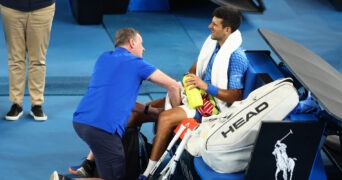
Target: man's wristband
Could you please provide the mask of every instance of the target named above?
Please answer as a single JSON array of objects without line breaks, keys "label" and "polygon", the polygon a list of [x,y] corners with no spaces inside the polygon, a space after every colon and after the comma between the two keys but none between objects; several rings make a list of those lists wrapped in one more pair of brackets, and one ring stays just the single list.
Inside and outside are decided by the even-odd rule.
[{"label": "man's wristband", "polygon": [[211,85],[213,84],[208,84],[208,87],[206,92],[212,96],[215,97],[218,95],[219,88],[215,86]]},{"label": "man's wristband", "polygon": [[149,105],[146,105],[144,110],[144,114],[148,114],[149,112]]}]

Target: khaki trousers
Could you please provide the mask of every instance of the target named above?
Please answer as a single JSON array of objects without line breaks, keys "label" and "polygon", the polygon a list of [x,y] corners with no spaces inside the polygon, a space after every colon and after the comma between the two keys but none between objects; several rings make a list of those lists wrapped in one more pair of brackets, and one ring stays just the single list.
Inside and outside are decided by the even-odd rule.
[{"label": "khaki trousers", "polygon": [[[52,23],[55,11],[55,4],[44,8],[29,12],[18,11],[4,6],[0,6],[1,10],[3,25],[8,53],[9,86],[9,99],[14,103],[22,104],[23,98],[25,92],[26,76],[28,76],[27,80],[31,103],[33,105],[41,105],[44,101],[45,78],[46,74],[46,55],[49,42]],[[26,54],[28,58],[28,65],[26,68]]]}]

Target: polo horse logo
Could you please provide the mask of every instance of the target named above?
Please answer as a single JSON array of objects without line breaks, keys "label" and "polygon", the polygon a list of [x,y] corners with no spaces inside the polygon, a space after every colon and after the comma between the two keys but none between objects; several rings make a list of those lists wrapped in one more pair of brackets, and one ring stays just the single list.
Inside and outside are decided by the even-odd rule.
[{"label": "polo horse logo", "polygon": [[[290,132],[285,135],[282,139],[278,140],[277,141],[274,147],[275,147],[273,152],[271,153],[275,156],[277,169],[276,170],[275,175],[275,179],[277,180],[278,178],[278,173],[282,171],[283,179],[286,180],[291,180],[292,178],[293,173],[295,165],[295,160],[298,160],[295,158],[289,158],[286,151],[287,145],[281,142],[283,140],[288,136],[293,133],[291,129]],[[290,178],[288,179],[288,174],[290,174]]]}]

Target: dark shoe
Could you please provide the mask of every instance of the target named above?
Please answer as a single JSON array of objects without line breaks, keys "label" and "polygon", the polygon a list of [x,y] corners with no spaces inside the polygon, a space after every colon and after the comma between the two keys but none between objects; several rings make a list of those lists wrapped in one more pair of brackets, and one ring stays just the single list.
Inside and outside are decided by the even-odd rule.
[{"label": "dark shoe", "polygon": [[85,178],[90,177],[90,173],[87,172],[84,167],[81,167],[77,169],[76,174],[80,176],[81,177]]},{"label": "dark shoe", "polygon": [[57,171],[55,171],[51,174],[50,179],[51,180],[72,180],[72,179],[60,174],[59,175]]},{"label": "dark shoe", "polygon": [[36,106],[32,106],[30,114],[34,119],[38,121],[42,121],[47,120],[47,117],[43,111],[43,109],[41,105],[34,105]]},{"label": "dark shoe", "polygon": [[23,114],[23,110],[21,106],[17,104],[13,104],[11,107],[10,111],[6,114],[5,119],[8,120],[18,120]]},{"label": "dark shoe", "polygon": [[95,177],[94,172],[96,169],[95,161],[91,161],[87,159],[85,159],[80,167],[76,171],[77,175],[78,175],[85,178],[88,177]]}]

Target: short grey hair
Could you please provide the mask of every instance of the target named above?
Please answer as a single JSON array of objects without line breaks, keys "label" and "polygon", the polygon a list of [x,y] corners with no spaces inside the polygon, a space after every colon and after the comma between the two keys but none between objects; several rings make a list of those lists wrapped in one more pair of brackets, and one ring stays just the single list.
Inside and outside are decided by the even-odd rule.
[{"label": "short grey hair", "polygon": [[129,41],[131,39],[135,39],[140,32],[136,30],[133,28],[123,28],[121,29],[116,32],[115,39],[115,47],[117,47],[123,45]]}]

